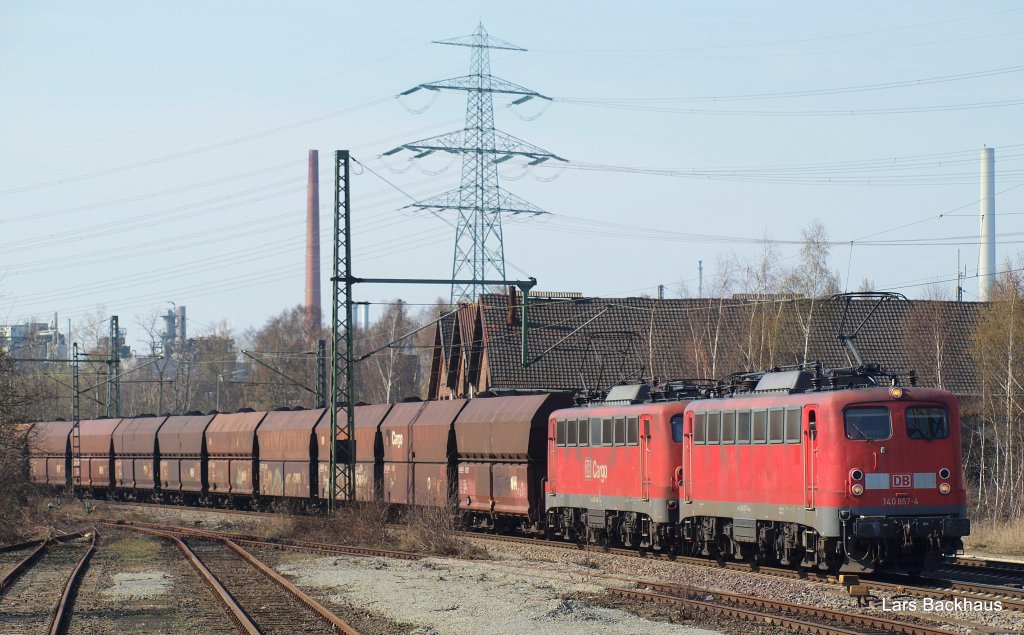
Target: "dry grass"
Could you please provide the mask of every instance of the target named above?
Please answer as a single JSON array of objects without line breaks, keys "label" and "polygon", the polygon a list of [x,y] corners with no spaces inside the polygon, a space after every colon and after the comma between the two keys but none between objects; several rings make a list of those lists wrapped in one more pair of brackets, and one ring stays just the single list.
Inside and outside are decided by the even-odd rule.
[{"label": "dry grass", "polygon": [[389,526],[389,506],[384,504],[363,504],[356,506],[343,508],[328,516],[289,516],[286,522],[282,521],[276,524],[273,537],[298,539],[376,548],[394,548],[396,540],[393,527]]},{"label": "dry grass", "polygon": [[340,509],[330,516],[302,517],[289,517],[280,521],[272,520],[267,530],[280,538],[286,537],[383,549],[399,549],[435,555],[468,558],[482,558],[487,552],[468,541],[459,532],[460,524],[458,516],[453,510],[441,508],[410,508],[397,513],[393,506],[383,503],[365,503]]},{"label": "dry grass", "polygon": [[266,540],[272,540],[301,537],[303,521],[306,519],[284,513],[277,513],[272,516],[261,517],[257,527],[256,533]]},{"label": "dry grass", "polygon": [[451,556],[465,558],[480,558],[487,554],[484,550],[464,538],[460,533],[460,521],[457,513],[448,508],[431,508],[410,508],[402,515],[401,524],[404,528],[402,546],[408,550],[443,556]]},{"label": "dry grass", "polygon": [[971,528],[971,535],[964,538],[965,547],[966,551],[982,551],[993,554],[1012,555],[1024,555],[1024,519],[1018,519],[1007,521],[973,521]]},{"label": "dry grass", "polygon": [[130,537],[124,537],[108,545],[106,548],[115,553],[124,560],[130,562],[154,562],[159,558],[160,543],[148,538]]}]

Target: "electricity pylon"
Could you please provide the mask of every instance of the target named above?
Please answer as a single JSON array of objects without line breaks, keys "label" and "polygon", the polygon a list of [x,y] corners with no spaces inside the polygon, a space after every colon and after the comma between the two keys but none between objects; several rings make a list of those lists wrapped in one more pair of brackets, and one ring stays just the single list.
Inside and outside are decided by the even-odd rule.
[{"label": "electricity pylon", "polygon": [[495,94],[517,96],[512,103],[517,105],[533,99],[552,100],[536,92],[490,75],[489,49],[521,51],[525,49],[489,35],[481,23],[472,35],[434,42],[471,48],[471,70],[469,75],[422,84],[405,91],[400,96],[408,95],[419,90],[451,90],[467,92],[466,122],[464,129],[408,143],[384,153],[386,157],[407,149],[417,159],[440,151],[463,156],[460,187],[407,206],[423,210],[455,210],[457,217],[452,279],[470,279],[474,284],[452,284],[451,304],[461,301],[475,302],[486,286],[476,281],[506,279],[502,225],[502,214],[540,215],[548,212],[499,187],[497,164],[516,158],[524,159],[529,167],[550,160],[566,161],[560,157],[494,128],[493,98]]}]

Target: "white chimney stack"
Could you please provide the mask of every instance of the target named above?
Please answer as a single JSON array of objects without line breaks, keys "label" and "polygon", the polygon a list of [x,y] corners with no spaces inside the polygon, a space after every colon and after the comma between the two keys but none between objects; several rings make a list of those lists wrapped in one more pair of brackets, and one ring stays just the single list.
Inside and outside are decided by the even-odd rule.
[{"label": "white chimney stack", "polygon": [[995,240],[995,181],[994,148],[982,148],[980,155],[981,162],[980,169],[980,249],[978,274],[979,278],[979,300],[983,302],[991,301],[991,288],[996,269]]}]

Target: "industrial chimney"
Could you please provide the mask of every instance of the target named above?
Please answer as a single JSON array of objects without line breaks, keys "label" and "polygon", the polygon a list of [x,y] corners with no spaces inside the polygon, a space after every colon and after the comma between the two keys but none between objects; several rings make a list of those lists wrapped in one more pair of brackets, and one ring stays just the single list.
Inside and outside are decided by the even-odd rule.
[{"label": "industrial chimney", "polygon": [[320,259],[319,224],[319,204],[318,151],[311,148],[308,159],[307,212],[306,270],[305,306],[306,310],[306,336],[310,339],[321,329]]},{"label": "industrial chimney", "polygon": [[991,301],[991,288],[996,269],[995,238],[995,183],[994,148],[982,148],[980,155],[980,209],[980,249],[978,275],[979,279],[979,301],[986,302]]}]

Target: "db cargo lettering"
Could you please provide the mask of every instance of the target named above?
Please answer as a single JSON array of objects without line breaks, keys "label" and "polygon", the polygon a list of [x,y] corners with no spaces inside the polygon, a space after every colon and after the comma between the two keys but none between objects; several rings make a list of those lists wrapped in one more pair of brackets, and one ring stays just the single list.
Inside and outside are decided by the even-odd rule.
[{"label": "db cargo lettering", "polygon": [[586,480],[599,480],[603,483],[607,479],[608,473],[608,466],[601,464],[587,457],[584,464],[584,476]]}]

